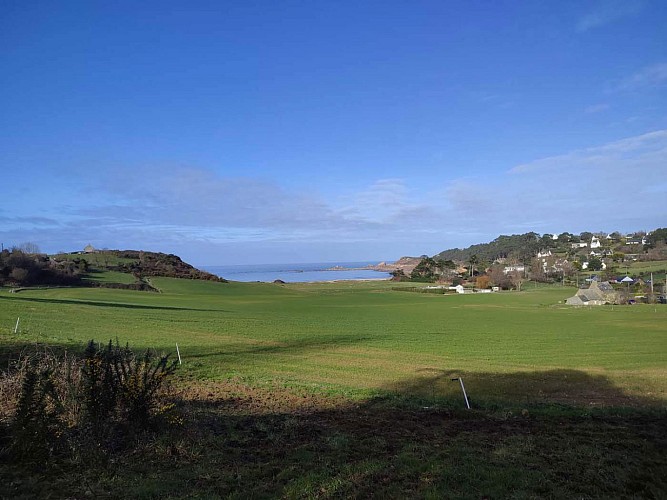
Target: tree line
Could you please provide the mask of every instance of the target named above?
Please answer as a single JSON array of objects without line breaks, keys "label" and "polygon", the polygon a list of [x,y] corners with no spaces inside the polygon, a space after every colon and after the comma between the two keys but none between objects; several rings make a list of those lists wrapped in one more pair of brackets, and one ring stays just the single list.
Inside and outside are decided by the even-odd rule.
[{"label": "tree line", "polygon": [[41,285],[78,285],[82,283],[82,278],[88,271],[88,263],[83,259],[63,260],[54,260],[43,254],[26,252],[21,248],[15,247],[11,249],[5,249],[0,252],[0,285],[28,286]]}]

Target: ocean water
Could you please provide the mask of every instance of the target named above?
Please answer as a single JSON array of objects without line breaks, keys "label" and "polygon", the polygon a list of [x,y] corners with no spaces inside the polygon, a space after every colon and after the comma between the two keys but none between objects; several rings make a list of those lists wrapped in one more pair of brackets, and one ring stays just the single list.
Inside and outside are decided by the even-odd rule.
[{"label": "ocean water", "polygon": [[[201,266],[204,270],[231,281],[250,282],[271,282],[279,280],[290,283],[299,282],[311,282],[341,280],[353,280],[386,279],[392,276],[388,273],[357,268],[376,264],[381,261],[373,261],[371,262],[343,262],[288,264],[238,265],[230,266]],[[346,270],[327,270],[335,267],[342,267]]]}]

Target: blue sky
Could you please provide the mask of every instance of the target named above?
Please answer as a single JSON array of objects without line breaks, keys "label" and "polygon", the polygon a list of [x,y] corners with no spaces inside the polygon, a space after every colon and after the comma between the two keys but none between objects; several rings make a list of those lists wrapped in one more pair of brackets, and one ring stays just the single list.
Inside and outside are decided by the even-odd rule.
[{"label": "blue sky", "polygon": [[0,240],[6,246],[33,241],[44,251],[77,250],[89,243],[101,248],[138,248],[175,253],[198,265],[395,259],[488,241],[503,233],[649,230],[667,225],[667,2],[646,0],[553,2],[385,1],[38,2],[0,0]]}]

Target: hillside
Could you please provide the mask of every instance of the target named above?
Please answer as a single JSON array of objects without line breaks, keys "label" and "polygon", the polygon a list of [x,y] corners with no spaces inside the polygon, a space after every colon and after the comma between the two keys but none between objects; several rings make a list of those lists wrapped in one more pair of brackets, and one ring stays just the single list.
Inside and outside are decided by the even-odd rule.
[{"label": "hillside", "polygon": [[31,286],[87,286],[141,290],[154,290],[147,278],[152,277],[165,277],[223,282],[227,281],[207,272],[198,269],[172,254],[132,250],[110,250],[72,253],[52,255],[25,252],[19,249],[13,249],[0,252],[0,285],[7,285],[16,287]]},{"label": "hillside", "polygon": [[578,235],[566,232],[556,235],[546,234],[542,235],[532,232],[516,235],[501,235],[489,243],[483,243],[472,245],[464,249],[456,248],[445,250],[435,255],[436,259],[466,262],[475,255],[479,261],[492,262],[497,259],[511,257],[523,262],[535,257],[538,252],[550,249],[557,253],[568,254],[577,253],[571,251],[587,247],[593,238],[598,238],[600,246],[616,252],[627,254],[645,254],[650,259],[649,251],[665,244],[667,237],[667,228],[658,228],[648,233],[644,232],[637,232],[624,236],[617,232],[608,234],[604,233],[583,232]]},{"label": "hillside", "polygon": [[118,259],[117,264],[108,266],[108,270],[130,273],[136,276],[146,277],[149,276],[157,276],[187,279],[194,279],[212,281],[226,281],[217,276],[208,272],[200,270],[185,262],[179,257],[175,255],[153,252],[130,250],[112,250],[105,252]]}]

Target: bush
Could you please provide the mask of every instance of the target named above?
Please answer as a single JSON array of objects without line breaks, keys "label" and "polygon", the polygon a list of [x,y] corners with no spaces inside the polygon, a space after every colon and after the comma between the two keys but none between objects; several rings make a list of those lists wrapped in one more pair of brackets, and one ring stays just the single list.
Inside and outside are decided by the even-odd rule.
[{"label": "bush", "polygon": [[51,452],[59,437],[59,424],[58,419],[60,407],[54,383],[52,369],[41,369],[32,362],[24,375],[17,406],[17,410],[11,428],[13,454],[19,457],[43,458]]},{"label": "bush", "polygon": [[[23,355],[13,366],[12,370],[0,374],[0,423],[6,423],[0,436],[9,445],[3,446],[14,458],[42,461],[49,456],[68,450],[75,456],[86,459],[98,451],[105,453],[118,447],[140,432],[162,430],[166,409],[173,409],[173,405],[164,404],[165,391],[169,376],[173,374],[177,366],[167,355],[160,356],[149,350],[142,355],[135,354],[127,345],[123,348],[111,342],[103,348],[90,341],[82,358],[73,358],[66,355],[57,355],[48,350],[37,350]],[[166,423],[172,423],[180,419],[172,418]]]},{"label": "bush", "polygon": [[174,373],[177,366],[176,361],[169,362],[168,355],[158,356],[148,349],[142,356],[137,356],[127,345],[123,348],[110,342],[104,349],[97,347],[91,339],[85,352],[82,366],[83,402],[86,416],[91,423],[96,425],[111,420],[123,421],[132,427],[142,430],[148,429],[151,425],[153,416],[158,408],[158,395],[167,377]]}]

